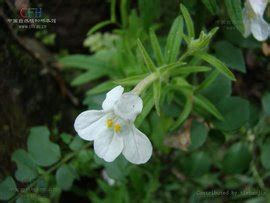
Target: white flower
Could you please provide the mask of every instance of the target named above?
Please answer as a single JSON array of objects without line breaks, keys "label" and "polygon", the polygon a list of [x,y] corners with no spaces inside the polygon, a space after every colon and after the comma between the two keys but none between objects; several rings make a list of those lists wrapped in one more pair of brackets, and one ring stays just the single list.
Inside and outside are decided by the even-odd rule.
[{"label": "white flower", "polygon": [[245,7],[243,11],[243,17],[245,29],[245,33],[244,36],[247,37],[252,33],[255,38],[259,41],[263,41],[267,39],[270,33],[270,27],[268,23],[263,19],[264,12],[267,6],[267,0],[247,0],[245,4]]},{"label": "white flower", "polygon": [[107,93],[104,101],[102,105],[103,110],[89,110],[82,113],[75,119],[74,127],[78,134],[81,138],[90,141],[94,141],[94,149],[96,154],[101,158],[108,162],[113,162],[122,152],[126,159],[132,163],[137,164],[146,163],[150,158],[152,154],[152,145],[146,135],[145,135],[135,127],[134,122],[138,114],[142,112],[143,104],[142,99],[137,95],[131,92],[124,93],[124,88],[120,86],[117,86]]}]

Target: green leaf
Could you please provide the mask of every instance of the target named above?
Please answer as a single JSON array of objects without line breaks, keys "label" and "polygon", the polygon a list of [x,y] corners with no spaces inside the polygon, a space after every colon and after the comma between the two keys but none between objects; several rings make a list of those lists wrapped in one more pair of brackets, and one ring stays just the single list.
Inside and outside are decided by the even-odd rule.
[{"label": "green leaf", "polygon": [[218,9],[218,5],[216,0],[202,0],[202,1],[206,7],[211,13],[213,15],[215,15],[216,14]]},{"label": "green leaf", "polygon": [[[240,49],[236,47],[230,43],[226,41],[221,41],[216,43],[214,48],[215,48],[217,58],[224,62],[226,65],[232,69],[237,70],[243,73],[246,73],[246,69],[244,57],[241,49]],[[229,50],[231,51],[228,51]]]},{"label": "green leaf", "polygon": [[41,166],[50,166],[55,163],[60,159],[61,155],[59,146],[56,144],[51,142],[49,138],[50,134],[49,129],[48,131],[47,127],[39,126],[41,127],[37,127],[31,128],[29,138],[28,136],[27,144],[28,150],[30,154],[33,158],[36,163],[37,164]]},{"label": "green leaf", "polygon": [[102,93],[106,92],[110,90],[114,87],[115,87],[115,83],[111,81],[107,81],[107,82],[102,83],[87,91],[86,94],[89,95],[93,95]]},{"label": "green leaf", "polygon": [[269,157],[270,153],[270,140],[269,138],[265,141],[267,142],[264,142],[260,149],[261,150],[261,154],[260,158],[262,165],[266,170],[270,170],[270,161]]},{"label": "green leaf", "polygon": [[230,79],[232,80],[236,80],[236,79],[233,73],[227,68],[225,64],[213,56],[210,55],[206,53],[201,52],[197,52],[195,55],[205,61],[214,66],[218,71],[226,76]]},{"label": "green leaf", "polygon": [[175,76],[176,75],[184,74],[197,73],[202,72],[206,72],[211,70],[211,68],[206,66],[185,66],[183,67],[175,68],[173,69],[175,70],[171,71],[171,75]]},{"label": "green leaf", "polygon": [[157,114],[160,115],[160,105],[161,89],[161,81],[157,80],[159,81],[155,81],[153,85],[154,99],[155,107],[157,111]]},{"label": "green leaf", "polygon": [[110,8],[111,20],[112,22],[116,22],[116,0],[111,0],[110,3]]},{"label": "green leaf", "polygon": [[87,36],[90,36],[91,35],[102,28],[108,25],[113,24],[114,24],[114,20],[113,22],[114,19],[111,20],[103,21],[99,23],[94,26],[87,32]]},{"label": "green leaf", "polygon": [[188,52],[183,55],[180,59],[181,60],[186,57],[200,51],[205,50],[209,47],[210,42],[213,37],[218,30],[218,28],[216,27],[209,31],[211,32],[207,33],[203,32],[205,31],[201,31],[201,32],[198,39],[192,40],[189,42],[188,43]]},{"label": "green leaf", "polygon": [[191,17],[187,8],[182,4],[181,3],[180,8],[182,13],[185,20],[186,25],[187,27],[188,35],[189,39],[194,39],[195,37],[194,25]]},{"label": "green leaf", "polygon": [[73,68],[85,70],[89,70],[93,68],[96,69],[101,69],[106,68],[106,66],[104,62],[98,59],[97,59],[96,55],[88,56],[90,55],[70,55],[63,57],[58,60],[61,65],[65,67],[63,68]]},{"label": "green leaf", "polygon": [[173,127],[171,128],[174,130],[179,127],[179,126],[183,124],[183,122],[187,119],[190,114],[192,110],[193,104],[193,96],[191,92],[183,92],[185,96],[186,100],[183,108],[181,113],[179,117],[176,121]]},{"label": "green leaf", "polygon": [[[150,124],[152,131],[151,136],[151,140],[153,143],[156,149],[160,151],[165,153],[168,149],[164,144],[164,139],[167,132],[167,131],[166,127],[170,125],[172,121],[172,119],[168,119],[167,117],[159,116],[158,116],[156,112],[152,112],[150,116]],[[162,123],[162,125],[157,125],[157,123]]]},{"label": "green leaf", "polygon": [[191,143],[188,148],[189,150],[193,150],[198,148],[204,144],[207,138],[208,132],[206,128],[203,124],[196,121],[193,121],[191,126],[190,139]]},{"label": "green leaf", "polygon": [[143,96],[143,99],[144,107],[141,114],[137,117],[136,122],[135,122],[137,127],[139,127],[150,112],[152,109],[154,105],[154,98],[152,90],[151,92],[146,93],[144,98]]},{"label": "green leaf", "polygon": [[102,104],[104,100],[106,97],[106,93],[103,92],[103,93],[95,95],[92,95],[86,96],[83,102],[83,104],[88,106],[88,109],[100,109],[102,108]]},{"label": "green leaf", "polygon": [[220,72],[217,71],[212,72],[199,87],[202,88],[202,89],[201,93],[212,102],[216,104],[217,103],[222,99],[231,95],[232,89],[232,85],[230,80],[226,77],[220,74],[218,74],[218,76],[215,74]]},{"label": "green leaf", "polygon": [[174,21],[168,36],[166,45],[165,50],[165,60],[167,64],[175,62],[179,53],[182,40],[183,28],[183,18],[180,16],[174,20]]},{"label": "green leaf", "polygon": [[69,134],[65,133],[61,133],[60,136],[62,140],[65,144],[69,144],[71,142],[72,138],[73,137]]},{"label": "green leaf", "polygon": [[106,171],[109,177],[113,179],[122,181],[124,180],[126,175],[128,175],[129,171],[129,167],[128,162],[121,154],[114,162],[110,163],[104,161],[103,163],[104,163]]},{"label": "green leaf", "polygon": [[158,69],[161,74],[165,74],[166,72],[170,72],[176,70],[176,69],[181,67],[185,65],[186,65],[186,63],[180,62],[176,62],[174,63],[170,63],[172,64],[162,66],[158,68]]},{"label": "green leaf", "polygon": [[196,92],[201,92],[199,91],[203,90],[211,85],[216,79],[219,74],[219,72],[215,70],[215,71],[212,72],[200,85],[199,84],[195,91]]},{"label": "green leaf", "polygon": [[161,49],[160,45],[158,41],[158,39],[153,29],[151,27],[150,32],[150,37],[152,48],[156,57],[157,61],[157,63],[159,66],[163,64],[164,63],[164,59]]},{"label": "green leaf", "polygon": [[68,190],[72,187],[73,183],[76,178],[76,174],[74,170],[71,166],[64,164],[66,165],[62,165],[56,172],[56,182],[59,187],[63,190]]},{"label": "green leaf", "polygon": [[[23,195],[22,193],[18,199],[16,199],[16,203],[34,203],[32,202],[39,203],[51,203],[50,199],[40,195],[36,193],[25,193],[24,191]],[[60,191],[59,192],[60,194]]]},{"label": "green leaf", "polygon": [[221,113],[224,119],[223,121],[214,121],[214,125],[220,130],[229,132],[237,130],[246,124],[249,119],[249,103],[248,101],[238,97],[228,97],[230,98],[225,98],[218,103],[217,107]]},{"label": "green leaf", "polygon": [[211,160],[208,154],[204,152],[195,152],[197,153],[192,153],[192,155],[188,157],[184,158],[184,160],[183,167],[185,172],[188,176],[195,177],[199,177],[205,174],[209,171],[211,164]]},{"label": "green leaf", "polygon": [[16,184],[13,178],[9,176],[7,177],[1,182],[0,183],[0,200],[8,200],[14,196],[18,190],[17,189]]},{"label": "green leaf", "polygon": [[141,54],[147,67],[150,73],[151,72],[155,72],[156,70],[154,62],[152,60],[147,52],[139,39],[138,40],[138,47]]},{"label": "green leaf", "polygon": [[270,93],[267,93],[263,96],[262,101],[262,105],[264,113],[268,116],[270,116]]},{"label": "green leaf", "polygon": [[106,70],[107,69],[97,69],[95,70],[91,70],[86,72],[82,74],[81,74],[73,80],[72,79],[71,85],[74,86],[78,86],[92,81],[100,78],[109,74],[108,73]]},{"label": "green leaf", "polygon": [[230,147],[227,153],[225,154],[223,162],[223,169],[226,173],[233,174],[238,174],[242,173],[249,168],[249,167],[251,160],[251,155],[250,153],[247,145],[239,142],[240,143],[236,143]]},{"label": "green leaf", "polygon": [[73,140],[69,145],[69,146],[72,151],[76,151],[80,150],[84,143],[84,141],[78,136],[76,136]]},{"label": "green leaf", "polygon": [[12,159],[15,163],[16,161],[17,169],[15,175],[16,179],[21,182],[29,182],[33,180],[37,177],[38,173],[37,171],[37,167],[33,159],[25,150],[19,149],[20,150],[16,150],[12,155]]},{"label": "green leaf", "polygon": [[205,110],[217,118],[217,119],[222,120],[223,120],[223,117],[216,107],[208,100],[204,97],[200,95],[199,95],[195,97],[195,104],[199,106],[201,108]]},{"label": "green leaf", "polygon": [[225,4],[228,12],[228,14],[231,20],[237,29],[243,34],[244,32],[244,27],[243,22],[242,11],[241,0],[225,0]]},{"label": "green leaf", "polygon": [[[148,29],[151,26],[155,24],[155,19],[156,21],[159,17],[161,13],[160,8],[160,0],[138,0],[137,2],[139,13],[140,11],[140,20],[142,21],[144,28]],[[140,26],[141,28],[141,25]]]},{"label": "green leaf", "polygon": [[115,82],[116,84],[126,86],[124,85],[128,86],[132,86],[136,85],[148,75],[149,74],[141,74],[139,75],[131,76],[124,79],[115,80]]},{"label": "green leaf", "polygon": [[127,5],[128,5],[128,1],[126,0],[121,0],[120,5],[120,13],[122,26],[125,28],[127,26],[128,20],[128,12],[127,14],[128,10]]}]

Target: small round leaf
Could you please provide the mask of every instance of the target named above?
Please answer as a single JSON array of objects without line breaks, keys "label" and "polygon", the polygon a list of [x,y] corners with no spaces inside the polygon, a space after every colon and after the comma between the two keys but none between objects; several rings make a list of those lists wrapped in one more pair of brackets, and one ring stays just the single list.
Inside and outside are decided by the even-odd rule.
[{"label": "small round leaf", "polygon": [[211,160],[208,154],[204,152],[195,152],[197,153],[193,153],[190,157],[186,157],[183,163],[184,170],[187,175],[194,177],[199,177],[203,175],[209,171],[211,164]]},{"label": "small round leaf", "polygon": [[261,147],[261,162],[264,168],[268,170],[270,170],[270,157],[269,159],[270,153],[270,139],[268,139]]},{"label": "small round leaf", "polygon": [[77,151],[81,149],[84,143],[84,141],[78,136],[76,136],[71,142],[69,145],[70,149],[73,151]]},{"label": "small round leaf", "polygon": [[232,174],[236,174],[241,173],[246,170],[249,166],[251,161],[251,155],[250,153],[247,145],[239,142],[231,146],[226,154],[225,154],[223,162],[223,170],[227,173]]},{"label": "small round leaf", "polygon": [[196,121],[193,121],[191,127],[191,131],[190,135],[191,143],[189,147],[189,150],[192,150],[198,148],[204,144],[207,138],[207,134],[208,134],[206,127],[202,124]]},{"label": "small round leaf", "polygon": [[60,159],[61,155],[59,146],[56,144],[51,142],[49,138],[50,133],[48,129],[45,127],[35,127],[31,129],[30,134],[28,138],[27,144],[29,153],[31,154],[34,160],[38,165],[43,166],[49,166],[55,163]]},{"label": "small round leaf", "polygon": [[17,165],[17,169],[15,173],[15,176],[18,181],[25,182],[29,182],[36,178],[38,174],[37,171],[37,167],[33,159],[25,150],[19,149],[20,150],[16,150],[12,155],[12,159]]},{"label": "small round leaf", "polygon": [[75,180],[76,176],[74,169],[72,168],[68,165],[63,165],[58,169],[56,173],[56,177],[57,185],[63,190],[68,190],[70,189],[72,185],[74,180]]},{"label": "small round leaf", "polygon": [[224,119],[223,121],[218,120],[214,122],[214,125],[219,129],[223,131],[227,131],[228,132],[237,130],[243,126],[245,125],[245,124],[249,119],[249,103],[248,101],[238,97],[230,97],[222,100],[217,106],[222,115],[223,115]]},{"label": "small round leaf", "polygon": [[17,191],[16,183],[15,182],[13,178],[9,176],[7,177],[1,182],[0,183],[0,200],[8,200],[14,196]]}]

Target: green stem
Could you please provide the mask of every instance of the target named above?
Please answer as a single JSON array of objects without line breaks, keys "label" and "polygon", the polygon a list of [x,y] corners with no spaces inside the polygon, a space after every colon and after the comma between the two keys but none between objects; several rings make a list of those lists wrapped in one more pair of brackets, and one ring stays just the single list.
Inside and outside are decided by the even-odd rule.
[{"label": "green stem", "polygon": [[[59,162],[50,168],[42,174],[39,176],[33,181],[23,190],[26,191],[26,192],[31,190],[31,188],[37,184],[40,179],[46,175],[47,175],[53,172],[61,166],[66,163],[72,159],[81,151],[88,148],[90,145],[91,147],[91,143],[86,143],[80,150],[72,152],[67,155]],[[18,192],[14,197],[9,200],[9,202],[13,202],[19,198],[23,193],[22,192]]]},{"label": "green stem", "polygon": [[158,74],[159,75],[156,71],[156,73],[152,73],[145,78],[137,84],[133,90],[131,91],[134,93],[138,95],[140,95],[144,89],[145,89],[152,83],[157,79],[159,78]]},{"label": "green stem", "polygon": [[187,58],[190,54],[187,50],[179,59],[178,62],[180,62]]},{"label": "green stem", "polygon": [[[263,180],[260,175],[257,169],[255,161],[255,157],[253,154],[253,159],[251,163],[251,170],[254,178],[259,186],[262,190],[265,190],[265,186]],[[253,149],[255,148],[254,146],[254,142],[255,138],[251,143],[251,149],[254,155],[255,151],[254,153],[255,150]]]},{"label": "green stem", "polygon": [[258,185],[259,185],[260,189],[265,190],[265,185],[261,177],[260,176],[259,172],[258,171],[254,162],[252,162],[251,165],[251,169],[254,177]]}]

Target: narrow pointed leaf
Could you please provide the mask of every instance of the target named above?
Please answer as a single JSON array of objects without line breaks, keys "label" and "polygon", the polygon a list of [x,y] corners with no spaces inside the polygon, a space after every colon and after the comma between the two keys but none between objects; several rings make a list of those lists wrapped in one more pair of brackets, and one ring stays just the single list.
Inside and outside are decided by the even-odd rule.
[{"label": "narrow pointed leaf", "polygon": [[97,58],[95,55],[90,56],[88,55],[84,55],[76,54],[74,55],[70,55],[59,58],[58,61],[64,69],[73,68],[71,69],[89,70],[99,70],[107,67],[105,62],[98,59]]},{"label": "narrow pointed leaf", "polygon": [[120,85],[133,86],[137,84],[143,79],[146,77],[147,77],[148,74],[142,74],[134,76],[133,76],[123,79],[116,80],[115,83]]},{"label": "narrow pointed leaf", "polygon": [[165,59],[166,63],[171,63],[175,62],[179,53],[182,40],[183,32],[183,18],[180,16],[176,18],[172,26],[167,39],[167,42],[165,50]]},{"label": "narrow pointed leaf", "polygon": [[241,0],[225,0],[225,4],[228,12],[228,14],[232,22],[237,29],[242,33],[244,33],[244,28],[242,12]]},{"label": "narrow pointed leaf", "polygon": [[212,72],[201,84],[197,87],[195,91],[198,92],[206,88],[213,83],[219,74],[219,72],[215,70],[215,71]]},{"label": "narrow pointed leaf", "polygon": [[108,72],[104,69],[102,71],[102,69],[98,71],[93,71],[91,70],[79,75],[79,76],[72,80],[71,84],[72,86],[76,86],[83,85],[84,84],[100,78],[106,75],[107,75]]},{"label": "narrow pointed leaf", "polygon": [[153,29],[150,29],[150,37],[152,48],[156,57],[157,63],[158,65],[162,65],[164,62],[164,57],[162,53],[162,51],[160,45],[158,41],[158,39]]},{"label": "narrow pointed leaf", "polygon": [[108,21],[103,21],[97,24],[88,31],[87,35],[90,36],[91,35],[102,28],[107,26],[108,25],[112,24],[115,22],[111,20],[106,20]]},{"label": "narrow pointed leaf", "polygon": [[155,69],[155,65],[154,63],[147,52],[139,39],[138,40],[138,44],[139,50],[142,56],[147,67],[150,72],[155,72],[156,68]]},{"label": "narrow pointed leaf", "polygon": [[154,97],[155,107],[157,111],[157,114],[160,115],[160,105],[161,89],[161,83],[158,79],[158,81],[154,82],[153,87],[154,93]]},{"label": "narrow pointed leaf", "polygon": [[187,66],[183,67],[175,68],[172,72],[173,75],[186,74],[194,73],[199,72],[206,72],[211,70],[211,68],[206,66]]},{"label": "narrow pointed leaf", "polygon": [[185,93],[186,99],[186,101],[181,113],[179,117],[173,127],[173,131],[174,130],[184,123],[184,122],[188,117],[190,114],[192,110],[193,104],[193,95],[190,93]]},{"label": "narrow pointed leaf", "polygon": [[99,85],[98,85],[86,92],[87,95],[93,95],[101,93],[106,92],[111,89],[115,86],[115,83],[111,81],[107,81],[107,82],[102,83]]},{"label": "narrow pointed leaf", "polygon": [[111,20],[112,22],[116,22],[116,0],[111,0],[110,5]]},{"label": "narrow pointed leaf", "polygon": [[150,112],[154,106],[154,97],[152,91],[145,94],[145,98],[144,96],[143,99],[144,107],[142,112],[137,118],[135,123],[137,127],[139,127]]},{"label": "narrow pointed leaf", "polygon": [[195,54],[196,56],[212,65],[221,73],[228,77],[228,78],[232,80],[236,80],[236,79],[233,73],[227,68],[225,64],[218,59],[213,56],[210,55],[206,53],[200,52],[199,52]]},{"label": "narrow pointed leaf", "polygon": [[217,118],[217,119],[222,120],[224,119],[220,112],[218,110],[209,100],[204,97],[200,95],[195,97],[195,104],[208,112]]},{"label": "narrow pointed leaf", "polygon": [[162,75],[163,73],[172,71],[177,68],[179,68],[187,64],[183,62],[175,62],[177,63],[172,63],[168,65],[163,65],[165,66],[159,67],[159,70]]},{"label": "narrow pointed leaf", "polygon": [[188,33],[189,39],[191,39],[195,37],[194,25],[191,17],[187,8],[182,4],[181,3],[180,8],[181,10],[186,23]]},{"label": "narrow pointed leaf", "polygon": [[213,15],[215,15],[216,14],[218,9],[217,0],[202,0],[202,1],[206,7],[211,13]]}]

